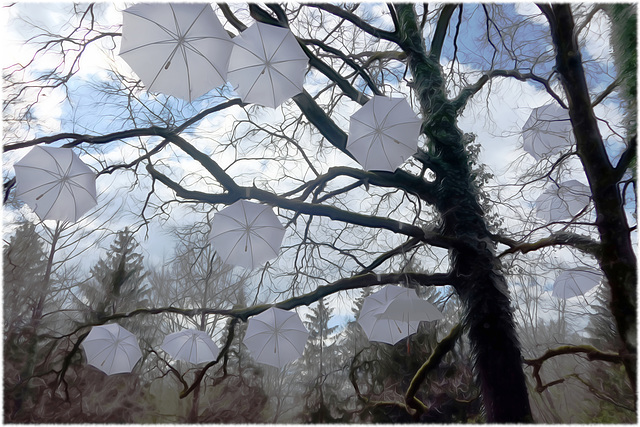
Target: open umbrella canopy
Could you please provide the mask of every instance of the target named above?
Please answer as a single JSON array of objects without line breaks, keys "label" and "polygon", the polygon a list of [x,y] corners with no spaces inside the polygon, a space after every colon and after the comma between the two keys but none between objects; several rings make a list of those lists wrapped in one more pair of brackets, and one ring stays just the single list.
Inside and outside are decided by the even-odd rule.
[{"label": "open umbrella canopy", "polygon": [[[377,314],[378,319],[386,319],[395,320],[408,323],[412,321],[433,321],[442,319],[444,317],[437,307],[431,303],[416,296],[411,298],[409,294],[398,296],[390,302],[383,312]],[[411,289],[410,291],[416,292]]]},{"label": "open umbrella canopy", "polygon": [[569,219],[576,215],[590,203],[590,191],[589,187],[575,180],[569,180],[558,185],[554,185],[546,190],[537,198],[535,203],[536,209],[536,215],[548,221],[555,221]]},{"label": "open umbrella canopy", "polygon": [[529,118],[526,122],[523,128],[523,148],[537,160],[560,152],[572,144],[574,139],[571,121],[566,110],[554,103],[542,106],[533,110]]},{"label": "open umbrella canopy", "polygon": [[272,307],[265,311],[250,318],[243,342],[249,350],[256,361],[280,368],[301,356],[304,350],[309,333],[296,313]]},{"label": "open umbrella canopy", "polygon": [[86,354],[87,363],[99,369],[109,375],[120,373],[127,373],[131,372],[136,363],[142,356],[136,337],[130,332],[116,324],[108,324],[106,325],[94,326],[81,344]]},{"label": "open umbrella canopy", "polygon": [[567,299],[584,294],[599,284],[603,276],[601,272],[597,270],[588,268],[577,268],[564,271],[557,277],[553,287],[552,295],[560,298]]},{"label": "open umbrella canopy", "polygon": [[196,364],[213,361],[218,357],[220,351],[207,332],[191,329],[185,329],[165,336],[161,348],[175,359],[184,361]]},{"label": "open umbrella canopy", "polygon": [[16,177],[16,196],[26,202],[42,220],[77,221],[80,217],[97,204],[96,197],[96,174],[69,148],[61,148],[36,146],[19,161],[14,165]]},{"label": "open umbrella canopy", "polygon": [[292,32],[288,29],[262,23],[256,22],[234,39],[235,44],[229,64],[228,73],[228,78],[245,103],[252,103],[273,108],[278,106],[287,99],[303,91],[303,85],[308,59]]},{"label": "open umbrella canopy", "polygon": [[228,63],[233,43],[216,16],[210,4],[202,3],[149,3],[133,5],[124,11],[123,18],[122,43],[120,55],[141,79],[148,89],[191,101],[226,82]]},{"label": "open umbrella canopy", "polygon": [[[398,319],[382,317],[384,312],[395,299],[418,299],[417,295],[414,290],[392,285],[386,285],[380,290],[365,298],[357,321],[370,341],[376,341],[390,344],[394,344],[404,338],[417,332],[418,327],[421,320],[417,319]],[[391,309],[394,314],[396,309]]]},{"label": "open umbrella canopy", "polygon": [[213,216],[210,240],[218,254],[225,263],[252,269],[277,256],[284,234],[284,228],[274,213],[271,207],[243,200],[240,200],[220,211]]},{"label": "open umbrella canopy", "polygon": [[421,122],[404,98],[390,98],[376,95],[357,111],[351,115],[347,149],[366,170],[393,171],[412,155],[416,153]]}]

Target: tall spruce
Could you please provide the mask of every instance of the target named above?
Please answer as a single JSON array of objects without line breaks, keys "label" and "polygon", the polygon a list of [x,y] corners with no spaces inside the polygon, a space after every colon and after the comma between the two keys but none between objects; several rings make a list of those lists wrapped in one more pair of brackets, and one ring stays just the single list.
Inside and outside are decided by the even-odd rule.
[{"label": "tall spruce", "polygon": [[340,421],[341,415],[334,413],[338,407],[337,403],[337,386],[330,380],[336,364],[335,355],[332,344],[328,342],[339,326],[329,326],[333,310],[322,297],[305,317],[305,325],[310,333],[304,353],[305,370],[304,375],[304,385],[306,389],[303,395],[304,401],[303,421],[308,422],[319,423]]},{"label": "tall spruce", "polygon": [[[85,301],[85,313],[86,321],[96,322],[116,313],[128,312],[138,308],[143,308],[149,305],[149,289],[145,282],[146,274],[138,242],[130,230],[126,228],[117,233],[105,257],[101,258],[91,269],[92,279],[83,290]],[[142,327],[140,318],[133,321],[121,321],[122,326],[127,327],[133,332]]]}]

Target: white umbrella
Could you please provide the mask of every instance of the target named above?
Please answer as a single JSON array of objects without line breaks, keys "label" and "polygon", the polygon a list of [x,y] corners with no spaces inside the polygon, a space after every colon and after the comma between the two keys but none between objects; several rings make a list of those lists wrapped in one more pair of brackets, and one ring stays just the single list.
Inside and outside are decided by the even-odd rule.
[{"label": "white umbrella", "polygon": [[272,307],[250,319],[243,341],[256,361],[280,368],[301,356],[304,350],[309,333],[296,313]]},{"label": "white umbrella", "polygon": [[87,363],[99,369],[108,375],[131,372],[136,363],[142,356],[136,337],[130,332],[116,324],[106,324],[108,325],[94,326],[81,344],[86,354]]},{"label": "white umbrella", "polygon": [[537,160],[560,152],[573,143],[574,139],[572,125],[567,111],[554,103],[534,109],[523,127],[523,148]]},{"label": "white umbrella", "polygon": [[217,346],[206,332],[192,329],[185,329],[165,336],[161,348],[175,359],[185,361],[196,364],[212,361],[216,359],[220,352]]},{"label": "white umbrella", "polygon": [[358,318],[357,322],[362,328],[369,340],[393,344],[408,336],[417,332],[418,326],[421,320],[400,320],[380,317],[393,301],[397,298],[419,299],[414,290],[391,285],[386,285],[380,290],[365,298]]},{"label": "white umbrella", "polygon": [[96,197],[96,174],[69,148],[60,148],[36,146],[19,161],[14,165],[16,177],[16,196],[26,202],[42,220],[50,219],[64,221],[76,221],[85,213],[97,204]]},{"label": "white umbrella", "polygon": [[367,170],[393,171],[407,159],[416,153],[421,125],[421,121],[416,115],[404,98],[390,98],[382,96],[375,96],[351,116],[347,148],[359,163]]},{"label": "white umbrella", "polygon": [[561,298],[566,299],[585,294],[585,293],[599,284],[603,277],[601,272],[595,269],[583,268],[575,268],[564,271],[557,277],[553,287],[552,295]]},{"label": "white umbrella", "polygon": [[572,218],[588,205],[590,200],[590,191],[589,187],[575,180],[571,180],[555,185],[547,189],[537,198],[535,203],[536,209],[536,215],[548,221],[555,221]]},{"label": "white umbrella", "polygon": [[183,3],[179,4],[161,3],[134,4],[123,12],[122,44],[120,54],[142,80],[148,89],[191,101],[218,86],[223,85],[226,81],[228,61],[233,45],[231,39],[220,23],[209,3]]},{"label": "white umbrella", "polygon": [[240,200],[220,211],[214,215],[210,237],[212,245],[225,263],[252,269],[258,266],[264,262],[277,256],[284,234],[284,228],[274,213],[271,207],[243,200]]},{"label": "white umbrella", "polygon": [[378,319],[386,319],[395,320],[408,323],[412,321],[433,321],[443,319],[443,315],[436,306],[429,302],[420,298],[401,295],[390,302],[382,313],[377,314]]},{"label": "white umbrella", "polygon": [[275,108],[287,99],[303,91],[303,85],[308,59],[292,32],[288,29],[262,23],[256,22],[234,39],[235,44],[229,64],[228,73],[228,79],[234,86],[244,102]]}]

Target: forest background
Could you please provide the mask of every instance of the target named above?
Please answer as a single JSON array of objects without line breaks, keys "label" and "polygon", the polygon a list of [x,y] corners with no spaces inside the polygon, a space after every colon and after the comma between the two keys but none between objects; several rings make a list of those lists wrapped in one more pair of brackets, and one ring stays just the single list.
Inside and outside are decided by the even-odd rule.
[{"label": "forest background", "polygon": [[[241,103],[229,84],[190,102],[148,91],[119,55],[123,4],[18,3],[2,6],[6,44],[3,52],[4,306],[4,422],[451,422],[513,421],[633,423],[636,419],[635,263],[636,231],[635,155],[636,133],[636,9],[635,5],[419,4],[218,4],[213,7],[225,27],[234,37],[256,20],[292,29],[310,59],[303,92],[274,109]],[[71,146],[98,174],[98,206],[76,223],[41,221],[15,194],[13,164],[35,145]],[[424,121],[417,154],[393,173],[364,171],[345,148],[350,116],[373,95],[405,97]],[[208,238],[214,213],[238,199],[251,199],[272,205],[287,231],[279,257],[252,271],[221,264]],[[412,287],[446,314],[444,320],[422,324],[418,333],[394,346],[368,341],[355,321],[364,298],[386,283]],[[256,363],[240,341],[249,318],[272,304],[297,311],[311,333],[303,357],[281,370]],[[79,344],[92,326],[116,321],[137,335],[144,354],[133,373],[109,377],[87,365]],[[564,150],[536,159],[523,150],[522,129],[534,108],[552,103],[566,109],[573,125]],[[171,360],[158,347],[164,336],[186,326],[207,331],[224,351],[217,363],[197,366]],[[542,192],[572,178],[590,187],[590,204],[570,218],[552,222],[536,215],[535,201]],[[551,296],[555,277],[570,268],[601,269],[603,282],[587,294],[565,300]],[[517,375],[503,381],[505,365]]]}]

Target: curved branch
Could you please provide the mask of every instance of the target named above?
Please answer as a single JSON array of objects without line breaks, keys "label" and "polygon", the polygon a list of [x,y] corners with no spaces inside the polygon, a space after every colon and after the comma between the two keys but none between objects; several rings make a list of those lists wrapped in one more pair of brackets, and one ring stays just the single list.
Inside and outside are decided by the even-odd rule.
[{"label": "curved branch", "polygon": [[428,374],[440,364],[445,355],[453,349],[456,342],[462,333],[463,328],[461,324],[457,324],[446,337],[441,340],[434,349],[428,359],[418,370],[411,381],[405,395],[405,401],[408,406],[420,412],[425,412],[426,407],[415,395]]},{"label": "curved branch", "polygon": [[594,99],[591,105],[593,107],[594,107],[603,101],[608,96],[619,86],[622,81],[623,80],[621,76],[620,76],[615,80],[602,92]]},{"label": "curved branch", "polygon": [[517,242],[504,236],[494,235],[493,238],[498,242],[506,245],[510,247],[499,255],[499,257],[520,252],[524,254],[533,251],[546,247],[562,245],[573,247],[581,251],[594,256],[597,260],[601,258],[601,247],[599,243],[587,237],[572,233],[564,232],[560,232],[532,243],[522,242]]},{"label": "curved branch", "polygon": [[[354,70],[356,71],[375,95],[382,95],[382,93],[375,83],[363,67],[359,66],[356,62],[341,51],[332,47],[321,41],[313,39],[299,39],[300,42],[304,44],[313,44],[330,53],[337,56],[341,59]],[[362,104],[365,102],[360,102],[358,103]]]},{"label": "curved branch", "polygon": [[181,132],[211,114],[233,106],[242,106],[246,105],[239,99],[233,99],[202,111],[184,122],[175,128],[171,128],[154,126],[132,129],[101,135],[90,135],[74,133],[62,133],[55,135],[37,138],[27,141],[17,143],[9,143],[3,147],[4,151],[9,151],[34,146],[40,144],[49,144],[60,141],[69,140],[63,147],[71,147],[76,146],[82,143],[97,144],[104,144],[119,140],[136,137],[147,136],[158,136],[166,138]]},{"label": "curved branch", "polygon": [[218,3],[218,6],[229,23],[234,26],[237,30],[241,32],[249,28],[237,18],[233,13],[227,3]]},{"label": "curved branch", "polygon": [[533,375],[536,381],[536,391],[541,393],[549,387],[563,382],[564,379],[556,380],[544,385],[540,375],[540,371],[544,362],[549,359],[561,355],[573,355],[584,354],[589,361],[600,360],[612,363],[622,363],[622,358],[619,354],[603,352],[589,345],[580,345],[574,346],[568,345],[552,349],[547,350],[543,355],[535,359],[524,359],[523,362],[528,365],[533,367]]},{"label": "curved branch", "polygon": [[458,4],[445,4],[440,13],[432,41],[429,54],[433,60],[439,62],[448,26],[454,11],[458,6]]},{"label": "curved branch", "polygon": [[340,17],[352,23],[364,31],[375,37],[387,40],[397,44],[399,44],[399,40],[397,36],[396,32],[391,32],[379,29],[369,24],[356,15],[334,5],[326,3],[306,3],[305,6],[318,8],[332,14]]},{"label": "curved branch", "polygon": [[321,133],[330,143],[351,158],[355,160],[352,154],[346,148],[348,136],[327,114],[315,101],[306,90],[292,98],[296,103],[305,116]]},{"label": "curved branch", "polygon": [[359,103],[360,105],[364,105],[368,100],[368,98],[354,87],[333,68],[328,65],[313,54],[310,49],[306,46],[302,40],[298,40],[301,47],[309,59],[309,65],[315,68],[336,84],[343,92],[346,95],[355,102]]},{"label": "curved branch", "polygon": [[213,204],[219,203],[230,204],[241,199],[255,199],[267,204],[296,212],[302,214],[327,217],[339,221],[371,228],[378,228],[417,238],[423,242],[431,245],[448,249],[455,248],[464,251],[467,247],[467,242],[413,225],[384,217],[370,216],[339,209],[333,206],[312,204],[286,198],[255,187],[243,187],[236,184],[213,160],[209,159],[210,163],[220,170],[220,174],[233,182],[232,186],[223,185],[228,189],[232,189],[228,193],[220,194],[212,194],[188,190],[147,164],[147,171],[156,179],[163,183],[176,192],[177,197]]},{"label": "curved branch", "polygon": [[627,170],[631,165],[636,158],[637,152],[637,139],[636,135],[633,135],[629,142],[626,150],[622,154],[617,164],[614,169],[615,175],[615,180],[620,181],[623,177]]},{"label": "curved branch", "polygon": [[547,93],[555,99],[563,108],[568,108],[567,107],[563,100],[553,90],[548,80],[532,73],[522,73],[516,70],[491,70],[480,77],[476,83],[463,89],[457,97],[452,102],[456,111],[458,111],[464,108],[471,97],[481,90],[490,79],[496,77],[507,77],[514,78],[522,82],[533,81],[538,83],[544,86]]},{"label": "curved branch", "polygon": [[399,169],[394,172],[378,171],[375,172],[347,167],[333,167],[325,174],[320,176],[283,195],[290,196],[304,190],[301,196],[297,198],[304,201],[311,193],[314,189],[325,185],[330,181],[339,177],[350,177],[362,181],[364,185],[372,185],[382,187],[399,188],[409,193],[416,195],[428,203],[435,203],[435,185],[409,173]]}]

